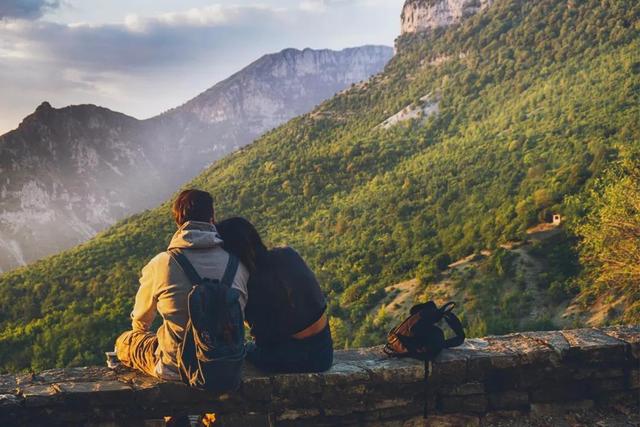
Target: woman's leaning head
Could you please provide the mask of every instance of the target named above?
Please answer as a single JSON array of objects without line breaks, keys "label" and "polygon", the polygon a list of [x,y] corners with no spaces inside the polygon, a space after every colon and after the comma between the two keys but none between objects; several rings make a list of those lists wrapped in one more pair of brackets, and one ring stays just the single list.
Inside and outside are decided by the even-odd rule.
[{"label": "woman's leaning head", "polygon": [[267,253],[267,249],[255,227],[246,219],[239,217],[236,217],[227,219],[216,224],[217,230],[224,242],[224,246],[226,250],[236,255],[249,270],[251,272],[255,271],[256,267]]}]

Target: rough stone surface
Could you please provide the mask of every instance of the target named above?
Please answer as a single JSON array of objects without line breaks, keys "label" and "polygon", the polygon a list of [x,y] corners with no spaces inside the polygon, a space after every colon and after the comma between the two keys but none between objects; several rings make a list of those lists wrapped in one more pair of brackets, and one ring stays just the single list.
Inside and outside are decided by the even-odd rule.
[{"label": "rough stone surface", "polygon": [[457,24],[463,20],[491,6],[494,0],[407,0],[403,8],[401,28],[402,34],[416,33]]},{"label": "rough stone surface", "polygon": [[630,345],[628,349],[631,354],[636,360],[640,360],[640,326],[615,326],[602,329],[602,332],[610,336],[626,342]]},{"label": "rough stone surface", "polygon": [[[468,340],[463,346],[442,352],[429,366],[428,380],[425,384],[425,362],[388,358],[380,347],[336,352],[334,367],[324,374],[267,375],[246,364],[241,389],[236,392],[218,396],[191,389],[179,383],[163,382],[123,368],[112,370],[101,367],[56,369],[34,374],[0,376],[0,426],[44,425],[51,426],[122,426],[145,425],[145,420],[156,420],[175,413],[216,413],[223,426],[330,426],[343,425],[403,427],[426,426],[553,425],[563,411],[597,411],[603,405],[609,408],[622,408],[631,403],[630,415],[637,411],[640,374],[637,353],[640,342],[640,327],[614,327],[603,329],[586,329],[558,332],[522,333]],[[426,408],[429,418],[422,418]]]},{"label": "rough stone surface", "polygon": [[579,330],[564,331],[562,332],[569,343],[571,347],[566,357],[594,362],[622,360],[626,357],[626,348],[628,344],[621,340],[613,337],[597,329],[577,329]]}]

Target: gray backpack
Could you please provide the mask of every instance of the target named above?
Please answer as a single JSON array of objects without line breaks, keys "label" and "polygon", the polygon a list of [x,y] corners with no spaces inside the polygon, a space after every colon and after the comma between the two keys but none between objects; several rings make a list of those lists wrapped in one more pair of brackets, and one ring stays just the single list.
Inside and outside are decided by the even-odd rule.
[{"label": "gray backpack", "polygon": [[239,263],[238,258],[231,254],[224,274],[221,280],[201,278],[193,266],[181,250],[172,248],[168,253],[181,267],[193,285],[188,298],[189,317],[184,337],[177,354],[178,365],[182,381],[189,386],[218,394],[236,390],[240,384],[242,367],[245,355],[243,316],[239,300],[240,294],[232,285]]}]

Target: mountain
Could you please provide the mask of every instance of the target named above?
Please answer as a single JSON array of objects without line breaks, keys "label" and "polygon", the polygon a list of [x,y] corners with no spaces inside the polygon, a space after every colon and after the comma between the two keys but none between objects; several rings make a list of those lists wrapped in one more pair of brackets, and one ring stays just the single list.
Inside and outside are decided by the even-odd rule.
[{"label": "mountain", "polygon": [[[306,50],[287,49],[279,53],[265,56],[226,80],[218,84],[181,106],[149,120],[148,126],[155,131],[163,149],[167,151],[173,167],[181,171],[178,185],[183,183],[199,174],[202,169],[224,155],[249,143],[266,131],[272,129],[298,115],[308,112],[316,105],[353,84],[365,80],[381,71],[394,54],[392,48],[381,46],[365,46],[338,51],[304,49]],[[167,194],[156,202],[166,199]]]},{"label": "mountain", "polygon": [[[382,73],[341,93],[307,113],[270,132],[236,153],[222,158],[187,185],[212,192],[220,218],[241,214],[255,223],[269,245],[291,245],[301,253],[316,273],[327,295],[336,347],[382,343],[390,317],[381,309],[391,294],[415,285],[415,301],[438,297],[448,282],[470,336],[520,330],[640,320],[637,291],[631,286],[612,287],[593,281],[589,247],[581,244],[583,226],[602,237],[598,210],[612,204],[620,175],[632,179],[625,166],[638,161],[640,134],[640,76],[638,24],[640,3],[630,0],[497,0],[489,7],[453,25],[404,34],[397,41],[397,53]],[[82,246],[0,277],[0,371],[102,363],[102,353],[127,325],[140,270],[157,252],[164,250],[173,230],[169,199],[159,207],[125,219]],[[527,242],[531,229],[540,228],[557,213],[563,220],[553,239],[530,243],[520,252],[517,242]],[[590,319],[591,309],[602,301],[617,304],[601,318]],[[632,209],[624,206],[609,215],[637,221]],[[459,268],[471,254],[472,268]]]},{"label": "mountain", "polygon": [[0,137],[0,273],[81,243],[126,216],[155,206],[168,197],[181,185],[194,177],[215,160],[249,143],[263,133],[312,108],[338,92],[379,72],[393,55],[391,47],[365,46],[341,51],[288,49],[276,54],[267,55],[183,105],[154,118],[142,121],[92,105],[86,105],[55,109],[45,102],[16,129]]}]

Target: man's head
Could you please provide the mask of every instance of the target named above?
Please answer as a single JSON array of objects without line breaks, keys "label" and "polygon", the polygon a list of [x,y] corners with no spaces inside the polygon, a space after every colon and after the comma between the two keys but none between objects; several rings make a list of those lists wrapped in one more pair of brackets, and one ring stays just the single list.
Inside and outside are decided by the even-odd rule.
[{"label": "man's head", "polygon": [[187,222],[191,221],[208,222],[214,223],[214,216],[213,197],[207,192],[193,189],[182,191],[173,204],[172,211],[175,222],[180,227]]}]

